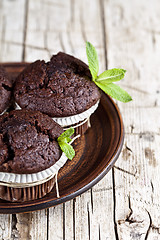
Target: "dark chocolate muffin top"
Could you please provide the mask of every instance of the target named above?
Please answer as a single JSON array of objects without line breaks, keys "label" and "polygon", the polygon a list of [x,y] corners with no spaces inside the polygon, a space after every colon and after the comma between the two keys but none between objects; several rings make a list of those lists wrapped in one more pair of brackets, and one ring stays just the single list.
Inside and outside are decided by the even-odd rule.
[{"label": "dark chocolate muffin top", "polygon": [[60,157],[62,153],[58,144],[56,140],[63,131],[61,127],[56,123],[48,116],[39,112],[34,112],[30,110],[15,110],[11,112],[0,116],[0,172],[25,173],[35,173],[43,170],[53,165]]},{"label": "dark chocolate muffin top", "polygon": [[8,76],[7,75],[7,74],[3,66],[0,66],[0,115],[9,105],[11,97],[11,93],[12,83]]},{"label": "dark chocolate muffin top", "polygon": [[57,55],[53,55],[50,61],[46,63],[39,60],[31,64],[20,74],[16,80],[14,91],[15,100],[21,108],[24,108],[34,110],[38,110],[42,112],[47,114],[52,117],[58,117],[71,116],[82,112],[88,109],[96,103],[100,98],[100,92],[97,86],[91,80],[91,75],[88,67],[85,63],[74,57],[61,52],[60,51]]}]

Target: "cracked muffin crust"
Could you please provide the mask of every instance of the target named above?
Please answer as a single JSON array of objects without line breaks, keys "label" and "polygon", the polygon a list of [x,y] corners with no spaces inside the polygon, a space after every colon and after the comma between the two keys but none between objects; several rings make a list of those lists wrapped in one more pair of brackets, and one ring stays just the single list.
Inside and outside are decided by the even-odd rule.
[{"label": "cracked muffin crust", "polygon": [[0,171],[3,172],[21,173],[19,174],[35,173],[43,170],[48,168],[54,164],[60,157],[62,153],[58,144],[56,140],[63,131],[63,129],[48,116],[41,113],[29,110],[15,110],[7,114],[0,116]]},{"label": "cracked muffin crust", "polygon": [[8,76],[7,75],[7,74],[3,66],[0,66],[0,115],[9,105],[11,97],[12,83]]},{"label": "cracked muffin crust", "polygon": [[52,117],[62,117],[71,116],[83,112],[91,107],[99,100],[101,95],[99,90],[97,86],[91,80],[91,75],[88,66],[84,63],[78,59],[65,53],[59,52],[58,54],[53,56],[49,62],[41,61],[39,60],[29,65],[17,78],[15,83],[14,94],[15,99],[19,106],[22,108],[33,110],[37,110],[47,114]]}]

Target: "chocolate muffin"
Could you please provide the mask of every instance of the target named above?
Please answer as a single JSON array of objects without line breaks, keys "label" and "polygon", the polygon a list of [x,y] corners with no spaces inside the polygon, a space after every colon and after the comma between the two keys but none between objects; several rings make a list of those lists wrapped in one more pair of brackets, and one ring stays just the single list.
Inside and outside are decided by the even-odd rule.
[{"label": "chocolate muffin", "polygon": [[11,98],[12,82],[9,78],[3,66],[0,65],[0,114],[1,114],[9,107]]},{"label": "chocolate muffin", "polygon": [[57,139],[64,130],[48,116],[39,112],[23,109],[25,110],[15,110],[1,116],[0,117],[0,198],[11,201],[22,201],[31,200],[42,197],[52,190],[55,181],[55,174],[58,168],[54,169],[55,164],[64,157],[58,144]]},{"label": "chocolate muffin", "polygon": [[[34,110],[38,110],[52,117],[60,124],[64,127],[68,126],[69,127],[82,121],[87,120],[86,116],[84,119],[82,117],[78,118],[78,115],[88,110],[96,104],[100,98],[101,94],[98,88],[91,79],[91,75],[88,66],[84,63],[78,59],[74,57],[64,53],[60,52],[52,57],[50,61],[46,63],[39,60],[31,64],[17,77],[14,90],[14,94],[16,102],[19,106],[21,108],[29,109]],[[62,124],[61,119],[62,117],[64,121],[66,117],[69,118],[76,115],[77,120],[67,119],[65,123]]]},{"label": "chocolate muffin", "polygon": [[0,171],[4,172],[21,173],[33,173],[41,171],[51,166],[59,159],[61,155],[61,151],[58,144],[56,140],[63,130],[60,126],[49,117],[39,112],[36,112],[24,110],[20,111],[16,110],[0,117]]}]

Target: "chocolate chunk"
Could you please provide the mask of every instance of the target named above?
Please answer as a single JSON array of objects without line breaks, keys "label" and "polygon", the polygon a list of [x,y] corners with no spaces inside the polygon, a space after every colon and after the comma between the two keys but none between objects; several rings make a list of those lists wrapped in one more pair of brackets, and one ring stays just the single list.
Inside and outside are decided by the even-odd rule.
[{"label": "chocolate chunk", "polygon": [[3,66],[0,66],[0,113],[2,113],[5,109],[9,107],[9,105],[11,97],[12,82],[11,81],[7,75],[7,74]]}]

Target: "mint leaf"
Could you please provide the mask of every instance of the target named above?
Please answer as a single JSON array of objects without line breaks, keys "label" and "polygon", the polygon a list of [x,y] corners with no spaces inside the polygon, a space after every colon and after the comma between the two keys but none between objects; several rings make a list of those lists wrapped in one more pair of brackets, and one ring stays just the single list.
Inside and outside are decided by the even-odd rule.
[{"label": "mint leaf", "polygon": [[62,151],[64,152],[68,159],[72,160],[75,155],[75,152],[72,146],[67,143],[71,142],[71,140],[70,136],[72,136],[74,132],[74,129],[72,128],[70,128],[68,129],[59,136],[57,140],[58,140],[58,143]]},{"label": "mint leaf", "polygon": [[93,45],[89,42],[86,42],[86,52],[88,60],[89,69],[91,73],[93,80],[94,81],[97,77],[99,69],[99,64],[97,52]]},{"label": "mint leaf", "polygon": [[71,142],[71,138],[67,137],[66,137],[62,139],[57,142],[62,142],[67,143]]},{"label": "mint leaf", "polygon": [[67,129],[65,132],[64,132],[58,137],[58,141],[63,141],[64,138],[68,138],[73,135],[74,131],[74,129],[72,128]]},{"label": "mint leaf", "polygon": [[97,81],[94,83],[106,93],[112,97],[113,98],[118,100],[122,102],[128,102],[132,100],[131,96],[124,90],[117,85],[113,83],[105,84],[101,83],[103,82],[97,82]]},{"label": "mint leaf", "polygon": [[62,151],[64,152],[68,159],[72,160],[75,155],[75,152],[72,146],[64,142],[59,142],[59,145]]},{"label": "mint leaf", "polygon": [[97,77],[96,81],[98,82],[102,82],[104,84],[113,83],[111,82],[119,81],[124,78],[124,77],[126,70],[122,69],[118,69],[114,68],[114,69],[107,70],[105,71]]}]

